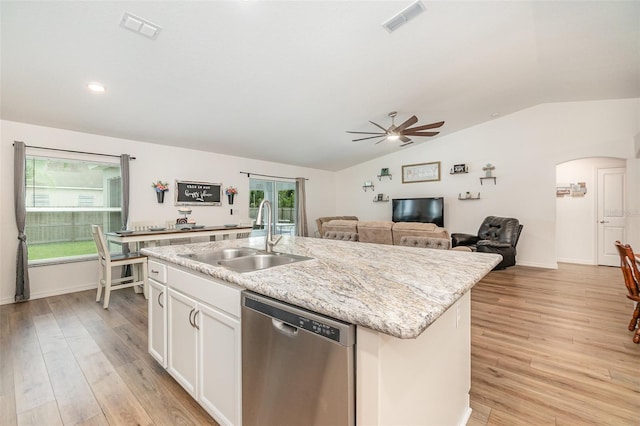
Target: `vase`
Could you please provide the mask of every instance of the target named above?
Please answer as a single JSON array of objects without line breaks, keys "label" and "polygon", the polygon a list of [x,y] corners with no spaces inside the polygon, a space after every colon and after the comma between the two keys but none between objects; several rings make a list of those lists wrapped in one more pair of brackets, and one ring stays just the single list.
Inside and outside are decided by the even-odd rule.
[{"label": "vase", "polygon": [[156,192],[157,198],[157,202],[159,203],[163,203],[164,199],[164,196],[165,192],[163,191],[158,191]]},{"label": "vase", "polygon": [[228,194],[228,201],[229,205],[233,205],[234,203],[234,195],[236,194]]}]

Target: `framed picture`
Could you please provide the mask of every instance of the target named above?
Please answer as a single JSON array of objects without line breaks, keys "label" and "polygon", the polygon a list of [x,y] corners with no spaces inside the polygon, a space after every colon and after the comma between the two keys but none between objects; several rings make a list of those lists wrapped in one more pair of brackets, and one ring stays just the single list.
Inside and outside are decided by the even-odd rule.
[{"label": "framed picture", "polygon": [[402,166],[402,183],[409,183],[433,181],[440,181],[441,178],[440,173],[440,162],[431,162],[429,163],[425,163],[406,165]]},{"label": "framed picture", "polygon": [[176,180],[175,195],[175,205],[208,205],[210,206],[221,205],[222,183],[214,183],[190,181],[180,181]]},{"label": "framed picture", "polygon": [[389,168],[382,168],[380,174],[382,176],[388,176],[389,174]]},{"label": "framed picture", "polygon": [[377,200],[379,201],[383,201],[383,195],[384,194],[380,193],[378,194],[377,195]]},{"label": "framed picture", "polygon": [[466,164],[455,164],[453,167],[453,173],[463,173],[467,172],[467,169]]}]

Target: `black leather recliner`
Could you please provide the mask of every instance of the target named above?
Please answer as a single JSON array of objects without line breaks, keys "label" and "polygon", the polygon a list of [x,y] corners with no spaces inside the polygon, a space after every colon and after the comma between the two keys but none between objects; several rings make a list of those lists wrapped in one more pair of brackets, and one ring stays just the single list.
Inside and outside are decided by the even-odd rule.
[{"label": "black leather recliner", "polygon": [[523,227],[517,219],[491,216],[485,218],[480,227],[477,235],[458,233],[451,233],[452,243],[452,247],[463,246],[469,247],[472,251],[492,253],[496,253],[502,255],[503,259],[494,269],[503,269],[516,264],[516,246]]}]

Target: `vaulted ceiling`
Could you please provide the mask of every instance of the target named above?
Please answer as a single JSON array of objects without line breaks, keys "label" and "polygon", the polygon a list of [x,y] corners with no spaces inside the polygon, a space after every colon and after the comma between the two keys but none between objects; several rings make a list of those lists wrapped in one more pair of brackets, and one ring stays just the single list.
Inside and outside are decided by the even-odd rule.
[{"label": "vaulted ceiling", "polygon": [[[437,143],[441,136],[541,103],[550,102],[640,97],[640,2],[636,1],[468,1],[422,1],[427,10],[391,34],[380,25],[412,2],[403,1],[232,1],[196,2],[168,1],[90,1],[0,2],[1,24],[1,119],[336,171],[382,155],[421,144]],[[369,120],[389,126],[388,112],[397,110],[396,124],[415,114],[422,124],[445,120],[440,136],[414,139],[415,144],[400,149],[397,142],[354,141],[345,131],[375,131]],[[155,41],[119,26],[125,11],[162,27]],[[93,80],[105,84],[105,94],[90,93],[85,86]]]}]

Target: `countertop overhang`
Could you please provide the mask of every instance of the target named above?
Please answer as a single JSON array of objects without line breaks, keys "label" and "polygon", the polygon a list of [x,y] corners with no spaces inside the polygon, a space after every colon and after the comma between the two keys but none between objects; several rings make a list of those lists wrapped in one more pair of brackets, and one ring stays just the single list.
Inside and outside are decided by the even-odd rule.
[{"label": "countertop overhang", "polygon": [[248,273],[238,273],[219,266],[210,265],[179,256],[182,254],[198,253],[228,247],[248,247],[264,249],[264,237],[170,246],[149,247],[142,249],[142,253],[224,281],[236,284],[244,288],[312,311],[400,338],[416,338],[501,261],[501,256],[496,254],[443,250],[331,240],[303,237],[284,236],[273,251],[306,256],[314,259]]}]

